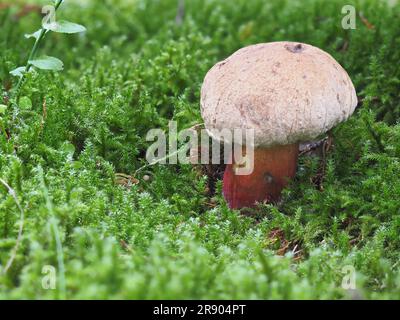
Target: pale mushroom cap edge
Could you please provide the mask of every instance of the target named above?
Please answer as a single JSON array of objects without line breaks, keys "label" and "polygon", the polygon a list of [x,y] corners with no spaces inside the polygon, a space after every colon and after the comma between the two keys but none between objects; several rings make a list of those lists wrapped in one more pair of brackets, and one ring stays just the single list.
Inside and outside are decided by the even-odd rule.
[{"label": "pale mushroom cap edge", "polygon": [[239,50],[225,60],[218,63],[207,73],[201,91],[201,112],[207,130],[212,137],[219,139],[215,133],[224,129],[254,129],[254,146],[269,147],[279,145],[284,145],[313,139],[331,129],[339,123],[348,119],[354,111],[357,105],[357,98],[354,86],[346,71],[329,54],[318,48],[307,44],[295,42],[273,42],[268,43],[252,45]]}]

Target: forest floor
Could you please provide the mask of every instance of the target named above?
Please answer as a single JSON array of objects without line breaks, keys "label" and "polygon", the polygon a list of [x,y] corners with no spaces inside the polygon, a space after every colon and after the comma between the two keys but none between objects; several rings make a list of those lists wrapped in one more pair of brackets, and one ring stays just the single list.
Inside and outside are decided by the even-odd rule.
[{"label": "forest floor", "polygon": [[[56,17],[85,25],[87,32],[75,35],[49,34],[39,52],[64,60],[64,72],[30,72],[18,103],[10,101],[16,82],[9,72],[26,62],[34,40],[23,38],[40,28],[40,7],[21,8],[23,0],[0,6],[0,102],[0,177],[4,183],[0,183],[0,299],[25,298],[64,299],[197,299],[290,299],[329,298],[400,299],[400,293],[400,89],[400,5],[395,1],[362,0],[358,1],[324,0],[281,1],[247,0],[190,0],[179,10],[176,0],[76,1],[65,0]],[[136,173],[146,163],[145,154],[151,142],[146,141],[146,132],[157,127],[167,131],[169,120],[176,120],[180,129],[189,128],[202,122],[200,114],[200,88],[206,72],[216,63],[245,45],[282,40],[309,43],[329,52],[348,72],[356,87],[359,104],[353,116],[331,132],[332,142],[324,156],[301,154],[296,177],[284,192],[282,201],[274,205],[263,205],[245,214],[228,208],[221,194],[220,172],[211,172],[186,164],[150,166]],[[356,10],[356,29],[342,29],[343,5],[353,4]]]}]

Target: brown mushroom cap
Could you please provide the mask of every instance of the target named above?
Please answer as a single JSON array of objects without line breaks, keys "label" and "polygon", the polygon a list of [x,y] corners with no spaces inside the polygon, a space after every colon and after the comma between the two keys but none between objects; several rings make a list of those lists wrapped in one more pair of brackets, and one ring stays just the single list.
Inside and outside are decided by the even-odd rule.
[{"label": "brown mushroom cap", "polygon": [[345,120],[353,113],[357,104],[357,98],[354,86],[346,71],[327,53],[318,48],[307,44],[291,42],[274,42],[262,44],[252,45],[239,50],[225,60],[216,64],[206,75],[201,91],[201,110],[205,125],[210,135],[218,139],[214,130],[242,128],[240,129],[254,129],[255,137],[255,146],[270,147],[276,145],[285,145],[307,140],[313,139]]}]

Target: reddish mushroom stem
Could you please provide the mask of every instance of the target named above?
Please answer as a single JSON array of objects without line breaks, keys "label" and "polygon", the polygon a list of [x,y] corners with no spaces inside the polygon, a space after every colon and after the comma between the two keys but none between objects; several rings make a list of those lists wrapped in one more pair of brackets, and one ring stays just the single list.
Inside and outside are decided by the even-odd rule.
[{"label": "reddish mushroom stem", "polygon": [[239,209],[245,207],[253,207],[258,202],[273,202],[279,200],[282,190],[287,184],[289,179],[294,177],[296,172],[299,149],[299,143],[289,145],[281,146],[270,148],[260,148],[254,150],[254,171],[249,175],[235,175],[235,169],[237,165],[234,161],[226,167],[223,180],[223,194],[231,209]]}]

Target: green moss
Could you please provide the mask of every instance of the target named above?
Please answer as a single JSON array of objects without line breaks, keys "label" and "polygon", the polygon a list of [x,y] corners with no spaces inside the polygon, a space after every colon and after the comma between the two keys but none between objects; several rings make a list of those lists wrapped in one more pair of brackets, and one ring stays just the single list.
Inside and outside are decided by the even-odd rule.
[{"label": "green moss", "polygon": [[[383,1],[365,0],[352,3],[375,28],[369,29],[358,17],[356,30],[342,30],[340,9],[349,1],[246,1],[191,0],[187,3],[184,22],[176,25],[177,1],[109,1],[86,1],[83,7],[75,1],[67,1],[59,14],[87,26],[88,32],[80,36],[51,35],[44,44],[43,52],[63,58],[66,70],[61,74],[46,73],[30,74],[22,93],[25,108],[5,107],[0,119],[0,176],[13,188],[25,214],[22,238],[12,266],[3,274],[17,241],[20,216],[14,198],[0,184],[0,298],[259,298],[305,299],[310,298],[400,298],[400,200],[400,152],[399,59],[400,31],[398,27],[399,5],[391,8]],[[346,69],[353,80],[362,103],[351,119],[333,130],[334,145],[327,154],[323,179],[316,185],[317,177],[321,177],[321,163],[317,157],[301,157],[297,176],[278,205],[261,206],[254,215],[244,216],[228,209],[220,194],[221,184],[217,184],[218,193],[210,200],[207,190],[207,177],[198,175],[194,168],[184,165],[150,167],[139,176],[140,184],[127,187],[116,183],[115,173],[132,174],[145,163],[146,133],[151,128],[166,128],[170,119],[178,120],[180,127],[189,127],[201,121],[199,111],[199,92],[204,75],[213,64],[244,45],[277,40],[292,40],[310,43],[330,52]],[[31,44],[22,35],[36,30],[41,18],[33,13],[17,21],[12,19],[15,8],[0,11],[1,34],[0,77],[4,96],[12,81],[9,71],[24,63]],[[357,291],[342,290],[345,265],[354,267],[357,273]],[[44,266],[56,267],[56,290],[43,289]],[[148,182],[141,178],[144,172],[152,177]]]}]

